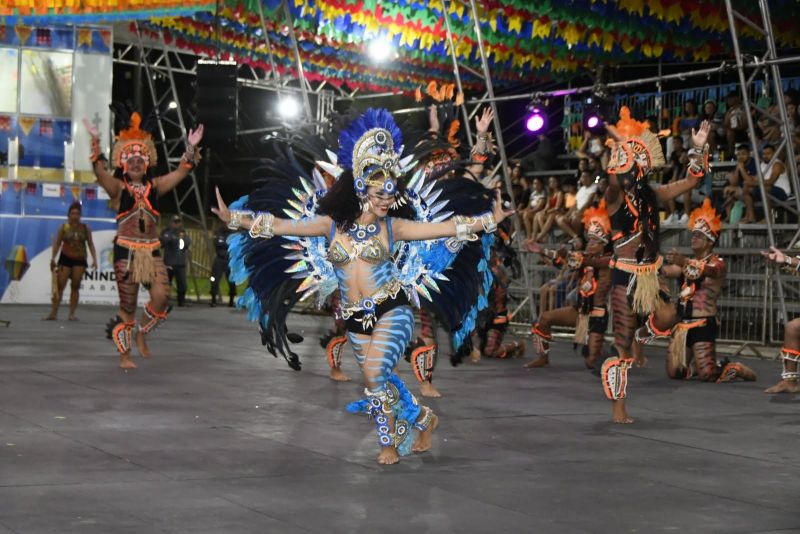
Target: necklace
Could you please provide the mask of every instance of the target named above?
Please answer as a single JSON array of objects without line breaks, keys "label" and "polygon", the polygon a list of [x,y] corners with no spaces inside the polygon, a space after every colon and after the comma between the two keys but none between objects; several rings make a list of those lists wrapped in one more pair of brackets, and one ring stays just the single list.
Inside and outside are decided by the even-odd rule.
[{"label": "necklace", "polygon": [[376,223],[371,223],[365,226],[354,222],[347,231],[347,234],[354,242],[359,243],[366,241],[379,234],[380,230],[380,226]]}]

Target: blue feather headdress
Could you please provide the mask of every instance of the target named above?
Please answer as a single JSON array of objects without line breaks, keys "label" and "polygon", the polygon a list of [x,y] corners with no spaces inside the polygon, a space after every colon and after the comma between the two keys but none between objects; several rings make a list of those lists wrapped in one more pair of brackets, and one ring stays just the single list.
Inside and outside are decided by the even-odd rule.
[{"label": "blue feather headdress", "polygon": [[356,193],[364,197],[368,186],[381,187],[386,194],[394,195],[397,191],[396,180],[407,170],[412,157],[401,159],[403,144],[402,133],[390,112],[384,109],[375,109],[371,108],[340,133],[337,157],[337,165],[342,168],[352,170]]}]

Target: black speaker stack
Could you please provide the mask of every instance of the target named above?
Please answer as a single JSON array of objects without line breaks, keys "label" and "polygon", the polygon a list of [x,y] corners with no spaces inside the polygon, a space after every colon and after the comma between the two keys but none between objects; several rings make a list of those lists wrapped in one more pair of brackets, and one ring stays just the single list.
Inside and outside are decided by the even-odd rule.
[{"label": "black speaker stack", "polygon": [[224,149],[228,150],[235,147],[238,122],[237,66],[235,62],[207,60],[200,60],[197,65],[196,74],[196,102],[198,122],[203,124],[205,129],[203,141],[203,145],[215,150]]}]

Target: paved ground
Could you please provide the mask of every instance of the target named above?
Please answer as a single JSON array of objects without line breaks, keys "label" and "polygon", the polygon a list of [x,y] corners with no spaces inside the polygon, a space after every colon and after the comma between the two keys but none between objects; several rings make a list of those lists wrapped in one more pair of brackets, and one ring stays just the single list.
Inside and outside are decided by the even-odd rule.
[{"label": "paved ground", "polygon": [[[0,319],[12,319],[11,328],[0,328],[0,533],[78,532],[82,533],[397,532],[800,532],[800,505],[798,501],[800,400],[791,396],[772,398],[760,392],[778,375],[778,363],[753,361],[760,382],[723,385],[668,381],[663,375],[660,352],[651,353],[651,367],[631,372],[630,411],[637,419],[635,426],[609,424],[609,408],[596,379],[588,373],[566,343],[556,347],[551,368],[530,373],[521,369],[521,361],[488,361],[456,368],[443,364],[435,381],[446,396],[430,403],[443,418],[432,451],[389,467],[377,466],[374,427],[363,418],[345,413],[343,406],[360,394],[358,383],[337,384],[326,379],[327,365],[315,340],[328,321],[306,316],[292,317],[293,326],[305,329],[307,341],[299,346],[305,369],[298,374],[263,351],[253,328],[238,311],[197,306],[178,310],[150,342],[157,356],[129,374],[118,370],[110,341],[102,337],[102,324],[112,312],[107,308],[80,308],[81,322],[41,322],[45,307],[1,306]],[[412,383],[412,375],[404,363],[401,374]],[[355,363],[348,356],[346,368],[355,375]]]}]

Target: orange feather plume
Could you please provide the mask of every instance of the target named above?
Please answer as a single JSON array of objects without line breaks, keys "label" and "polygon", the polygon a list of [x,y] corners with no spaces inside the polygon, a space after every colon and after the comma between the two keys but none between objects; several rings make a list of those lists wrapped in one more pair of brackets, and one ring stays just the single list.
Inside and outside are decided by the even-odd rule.
[{"label": "orange feather plume", "polygon": [[[718,236],[721,230],[722,224],[721,217],[714,209],[709,198],[706,198],[701,206],[692,211],[688,223],[688,227],[691,231],[697,229],[702,231],[703,224],[715,235]],[[696,228],[699,224],[700,228]]]}]

